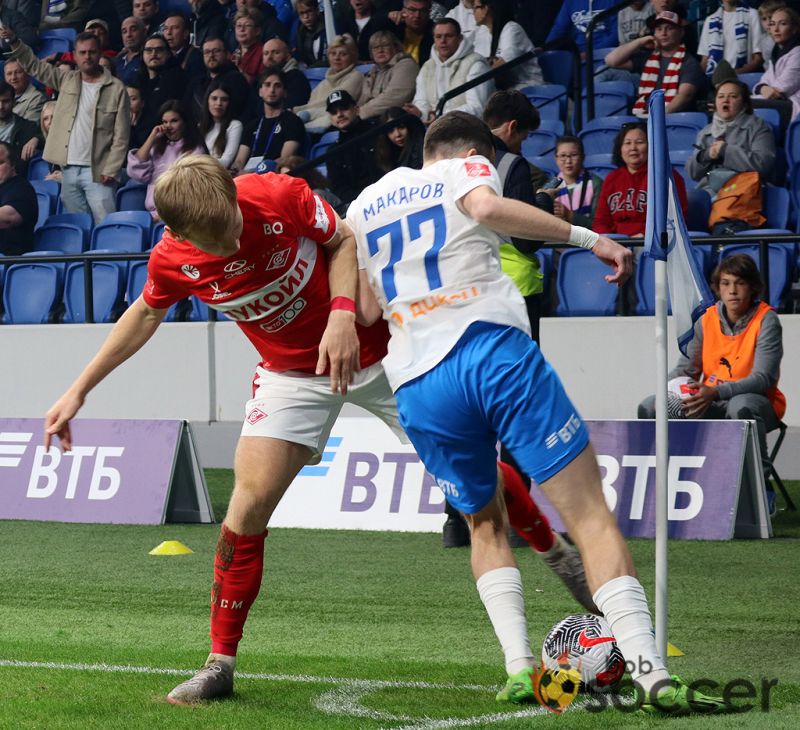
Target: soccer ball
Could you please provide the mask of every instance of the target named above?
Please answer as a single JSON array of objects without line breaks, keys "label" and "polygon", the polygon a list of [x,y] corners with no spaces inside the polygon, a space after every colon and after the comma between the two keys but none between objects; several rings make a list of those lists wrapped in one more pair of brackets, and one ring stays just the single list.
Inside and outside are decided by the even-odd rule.
[{"label": "soccer ball", "polygon": [[603,691],[615,685],[623,676],[625,669],[625,661],[618,647],[607,622],[603,617],[591,614],[570,615],[555,625],[544,640],[542,651],[542,667],[552,670],[574,670],[580,674],[580,691]]},{"label": "soccer ball", "polygon": [[532,685],[538,702],[543,706],[554,713],[559,714],[574,700],[579,691],[581,683],[580,673],[573,669],[549,669],[542,667],[531,675]]}]

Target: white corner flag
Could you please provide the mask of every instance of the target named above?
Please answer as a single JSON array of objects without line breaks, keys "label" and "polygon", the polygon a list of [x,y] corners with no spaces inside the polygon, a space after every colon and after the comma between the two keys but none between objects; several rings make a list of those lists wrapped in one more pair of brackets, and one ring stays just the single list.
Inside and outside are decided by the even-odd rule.
[{"label": "white corner flag", "polygon": [[686,356],[688,344],[692,338],[694,325],[707,308],[714,303],[714,298],[702,272],[690,241],[672,175],[665,124],[665,109],[662,89],[651,93],[649,100],[648,135],[648,200],[645,239],[645,253],[655,259],[667,261],[667,277],[673,316],[675,320],[679,348]]}]

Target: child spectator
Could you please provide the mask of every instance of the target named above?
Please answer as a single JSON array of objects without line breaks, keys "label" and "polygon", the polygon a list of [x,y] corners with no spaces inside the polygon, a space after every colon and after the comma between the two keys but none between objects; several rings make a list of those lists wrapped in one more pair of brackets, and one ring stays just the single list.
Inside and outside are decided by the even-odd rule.
[{"label": "child spectator", "polygon": [[545,183],[544,190],[553,197],[553,214],[572,224],[592,228],[595,214],[603,181],[599,176],[586,170],[583,166],[585,155],[583,144],[579,138],[572,136],[563,136],[558,139],[555,150],[555,158],[559,171],[559,175]]}]

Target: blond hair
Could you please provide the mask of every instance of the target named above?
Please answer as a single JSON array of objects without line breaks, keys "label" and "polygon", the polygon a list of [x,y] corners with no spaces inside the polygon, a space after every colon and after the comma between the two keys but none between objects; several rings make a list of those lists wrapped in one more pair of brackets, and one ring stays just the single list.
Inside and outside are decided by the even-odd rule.
[{"label": "blond hair", "polygon": [[161,219],[176,235],[189,240],[199,236],[206,240],[223,239],[235,224],[238,210],[235,186],[229,172],[214,158],[208,155],[189,155],[178,159],[157,179],[154,191],[154,203]]},{"label": "blond hair", "polygon": [[334,37],[329,44],[326,53],[334,48],[341,47],[347,51],[353,64],[358,58],[358,49],[355,42],[350,34],[345,33]]}]

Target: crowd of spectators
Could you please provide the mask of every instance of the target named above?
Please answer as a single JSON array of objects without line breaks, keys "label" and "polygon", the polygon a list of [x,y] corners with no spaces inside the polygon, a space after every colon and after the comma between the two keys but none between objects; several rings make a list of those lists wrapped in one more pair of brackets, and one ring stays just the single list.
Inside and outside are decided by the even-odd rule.
[{"label": "crowd of spectators", "polygon": [[[494,92],[539,87],[544,77],[536,56],[507,70],[503,67],[534,48],[524,3],[499,0],[332,0],[333,18],[326,20],[320,0],[196,0],[171,3],[165,12],[156,0],[106,3],[68,0],[44,3],[32,14],[27,3],[4,3],[0,9],[4,81],[0,81],[0,140],[8,145],[16,172],[24,182],[27,162],[40,154],[49,165],[48,179],[59,181],[64,212],[90,212],[97,223],[115,208],[115,191],[129,179],[149,184],[146,207],[156,218],[150,188],[162,170],[179,155],[205,153],[217,158],[232,173],[296,168],[326,132],[335,132],[325,177],[313,181],[344,209],[363,187],[397,165],[421,166],[421,146],[425,128],[439,112],[440,98],[451,90],[495,68],[498,75],[447,100],[443,111],[461,110],[483,117]],[[800,114],[800,22],[792,0],[766,0],[762,3],[725,0],[701,24],[688,21],[687,6],[678,0],[637,0],[595,27],[594,48],[605,48],[605,67],[596,79],[629,80],[636,90],[628,111],[644,120],[650,93],[664,88],[668,111],[710,111],[709,123],[698,135],[684,174],[713,197],[731,175],[752,169],[768,182],[776,169],[775,131],[752,112],[755,106],[775,107],[783,116],[783,128]],[[550,151],[548,172],[529,165],[535,191],[545,194],[556,216],[603,232],[642,236],[647,202],[647,142],[643,124],[622,126],[611,151],[616,169],[602,177],[584,163],[586,155],[578,136],[561,136]],[[585,35],[590,20],[614,4],[614,0],[565,0],[546,38],[550,45],[575,43],[585,57]],[[71,50],[38,58],[38,34],[53,28],[73,28],[77,33]],[[397,120],[385,133],[357,140],[375,126]],[[686,209],[684,178],[676,172],[675,185]],[[741,74],[763,74],[755,85],[738,80]]]}]

